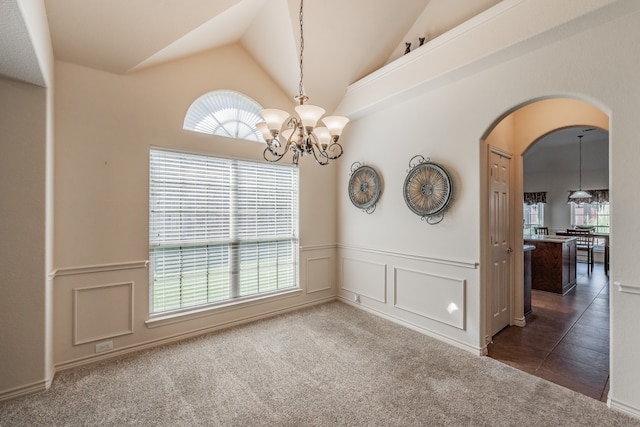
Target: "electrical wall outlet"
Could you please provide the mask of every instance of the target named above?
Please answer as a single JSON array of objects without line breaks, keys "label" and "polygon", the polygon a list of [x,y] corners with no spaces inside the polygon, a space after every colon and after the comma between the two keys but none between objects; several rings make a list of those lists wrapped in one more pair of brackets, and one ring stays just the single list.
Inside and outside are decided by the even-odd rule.
[{"label": "electrical wall outlet", "polygon": [[99,343],[98,342],[95,346],[95,352],[98,353],[107,351],[113,349],[113,342],[111,339],[110,341],[106,341]]},{"label": "electrical wall outlet", "polygon": [[355,295],[354,298],[354,302],[358,303],[362,302],[360,300],[360,295]]}]

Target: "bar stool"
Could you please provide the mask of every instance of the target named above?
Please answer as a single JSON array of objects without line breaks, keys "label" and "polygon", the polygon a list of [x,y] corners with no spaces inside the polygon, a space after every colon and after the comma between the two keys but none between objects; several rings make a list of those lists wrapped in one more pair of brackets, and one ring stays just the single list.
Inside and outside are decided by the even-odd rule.
[{"label": "bar stool", "polygon": [[589,275],[593,271],[594,259],[593,253],[594,245],[594,237],[590,230],[583,230],[567,229],[566,234],[574,236],[577,238],[576,245],[576,249],[577,253],[582,252],[586,253],[587,259],[588,268],[587,270]]},{"label": "bar stool", "polygon": [[538,235],[548,235],[549,233],[548,227],[535,227],[535,233]]}]

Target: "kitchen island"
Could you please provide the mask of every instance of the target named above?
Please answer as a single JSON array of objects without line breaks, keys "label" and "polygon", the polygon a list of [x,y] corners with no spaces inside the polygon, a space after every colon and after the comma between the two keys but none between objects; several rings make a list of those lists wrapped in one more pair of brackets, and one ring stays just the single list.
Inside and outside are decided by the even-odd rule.
[{"label": "kitchen island", "polygon": [[524,239],[524,245],[533,245],[537,248],[531,253],[531,283],[532,289],[540,290],[562,294],[563,295],[572,290],[576,285],[576,238],[568,236],[535,235]]}]

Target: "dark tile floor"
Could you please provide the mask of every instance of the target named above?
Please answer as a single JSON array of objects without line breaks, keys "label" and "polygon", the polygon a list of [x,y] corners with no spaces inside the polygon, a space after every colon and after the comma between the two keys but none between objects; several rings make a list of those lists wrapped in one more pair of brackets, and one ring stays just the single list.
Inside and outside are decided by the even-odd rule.
[{"label": "dark tile floor", "polygon": [[525,328],[513,326],[507,327],[493,337],[493,343],[489,345],[489,356],[519,369],[599,400],[606,401],[608,390],[609,368],[609,282],[601,263],[596,265],[592,274],[587,276],[586,264],[578,264],[577,287],[565,296],[536,290],[532,291],[532,313],[527,316]]}]

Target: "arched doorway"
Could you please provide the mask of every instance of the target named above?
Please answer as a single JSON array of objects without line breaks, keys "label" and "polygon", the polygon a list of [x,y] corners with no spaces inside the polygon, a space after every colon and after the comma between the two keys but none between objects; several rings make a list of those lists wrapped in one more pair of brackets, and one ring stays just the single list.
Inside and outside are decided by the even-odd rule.
[{"label": "arched doorway", "polygon": [[[481,257],[483,265],[481,295],[482,299],[484,340],[488,346],[497,330],[501,329],[500,322],[496,328],[497,302],[505,302],[499,309],[506,313],[506,326],[525,326],[523,274],[523,205],[522,201],[523,187],[523,154],[539,139],[557,130],[574,127],[595,128],[608,132],[609,118],[603,111],[589,103],[575,99],[563,98],[535,100],[518,107],[493,124],[483,139],[483,156],[480,170],[483,179],[481,205]],[[509,193],[508,201],[505,205],[507,221],[502,225],[494,219],[498,217],[493,210],[495,196],[492,192],[492,168],[495,169],[496,152],[500,156],[509,157],[508,167]],[[509,244],[503,246],[511,253],[503,258],[509,260],[506,268],[493,268],[500,262],[493,258],[496,246],[496,228],[507,227],[500,231]]]}]

